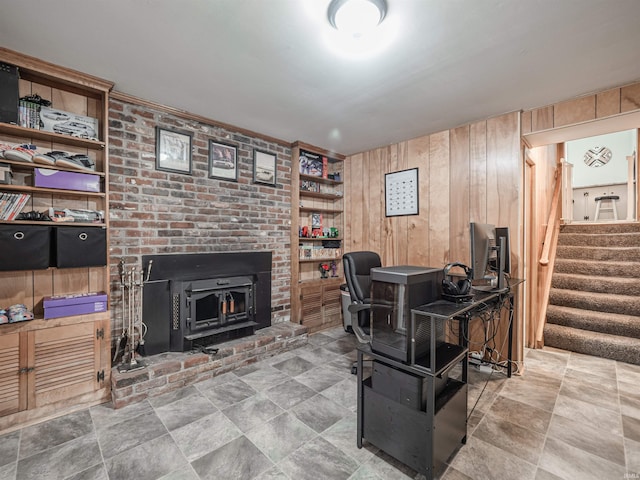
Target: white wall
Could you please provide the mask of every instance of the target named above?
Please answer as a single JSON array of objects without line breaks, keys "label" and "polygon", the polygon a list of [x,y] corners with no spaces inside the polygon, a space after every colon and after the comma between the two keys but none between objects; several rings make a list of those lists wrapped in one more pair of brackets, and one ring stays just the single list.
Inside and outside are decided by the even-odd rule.
[{"label": "white wall", "polygon": [[[573,165],[573,187],[576,188],[627,183],[628,165],[626,157],[632,155],[636,148],[636,129],[611,134],[603,135],[572,141],[566,143],[566,160]],[[612,152],[612,159],[605,165],[598,167],[589,167],[584,162],[584,154],[589,148],[607,146]]]}]

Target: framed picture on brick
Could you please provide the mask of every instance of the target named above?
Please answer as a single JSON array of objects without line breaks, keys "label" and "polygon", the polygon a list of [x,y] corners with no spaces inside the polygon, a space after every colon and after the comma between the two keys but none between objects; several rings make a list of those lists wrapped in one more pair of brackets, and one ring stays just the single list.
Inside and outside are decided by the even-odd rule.
[{"label": "framed picture on brick", "polygon": [[254,149],[254,173],[253,177],[254,183],[259,183],[274,186],[276,186],[276,181],[277,159],[276,155],[265,151]]},{"label": "framed picture on brick", "polygon": [[237,165],[237,146],[230,144],[209,140],[209,178],[214,178],[237,181],[238,170]]},{"label": "framed picture on brick", "polygon": [[192,134],[189,132],[159,127],[156,127],[156,169],[163,171],[186,174],[192,174]]}]

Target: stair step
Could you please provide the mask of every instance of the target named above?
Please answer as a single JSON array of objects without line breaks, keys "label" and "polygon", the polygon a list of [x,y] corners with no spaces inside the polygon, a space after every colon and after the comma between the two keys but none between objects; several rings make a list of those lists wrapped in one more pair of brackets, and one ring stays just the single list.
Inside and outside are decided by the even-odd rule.
[{"label": "stair step", "polygon": [[625,233],[640,232],[640,223],[636,222],[632,222],[628,223],[608,223],[592,224],[584,223],[564,225],[561,228],[560,233],[607,233]]},{"label": "stair step", "polygon": [[621,261],[619,260],[640,262],[640,246],[632,247],[595,247],[564,245],[559,245],[557,248],[556,258],[582,260],[609,261]]},{"label": "stair step", "polygon": [[554,272],[552,278],[552,288],[571,290],[578,290],[586,292],[606,293],[610,293],[622,295],[640,296],[640,280],[633,278],[584,275]]},{"label": "stair step", "polygon": [[563,259],[556,258],[554,272],[587,275],[598,277],[612,277],[635,278],[640,278],[640,264],[637,262],[630,262],[620,261],[612,262]]},{"label": "stair step", "polygon": [[633,232],[631,233],[560,233],[558,237],[558,245],[581,246],[622,247],[632,247],[640,245],[640,232]]},{"label": "stair step", "polygon": [[549,295],[549,304],[554,305],[563,306],[601,312],[614,313],[625,315],[633,315],[640,312],[640,298],[633,296],[611,294],[609,293],[594,293],[552,288]]},{"label": "stair step", "polygon": [[585,310],[577,308],[553,305],[549,305],[547,312],[547,323],[608,334],[632,337],[640,339],[640,317],[631,315],[624,315]]},{"label": "stair step", "polygon": [[544,329],[544,339],[545,345],[566,350],[634,364],[640,365],[640,339],[607,334],[547,323]]}]

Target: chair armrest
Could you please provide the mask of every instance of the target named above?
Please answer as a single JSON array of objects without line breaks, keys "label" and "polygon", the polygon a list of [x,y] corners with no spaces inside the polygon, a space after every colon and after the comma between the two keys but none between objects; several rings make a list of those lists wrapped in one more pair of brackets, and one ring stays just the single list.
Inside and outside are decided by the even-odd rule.
[{"label": "chair armrest", "polygon": [[[353,321],[351,326],[354,333],[358,341],[363,344],[370,343],[372,337],[364,331],[357,321]],[[371,309],[371,304],[367,303],[353,303],[348,306],[348,311],[352,314],[356,314],[362,311]]]},{"label": "chair armrest", "polygon": [[353,314],[371,308],[371,304],[367,303],[359,304],[353,303],[348,306],[348,311]]}]

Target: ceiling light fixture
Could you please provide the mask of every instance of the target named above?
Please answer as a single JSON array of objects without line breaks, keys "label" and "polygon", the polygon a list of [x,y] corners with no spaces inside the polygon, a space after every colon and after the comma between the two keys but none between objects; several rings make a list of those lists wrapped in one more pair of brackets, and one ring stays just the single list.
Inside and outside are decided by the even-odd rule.
[{"label": "ceiling light fixture", "polygon": [[348,34],[357,39],[381,23],[387,12],[386,0],[331,0],[328,9],[328,18],[331,25],[340,31]]}]

